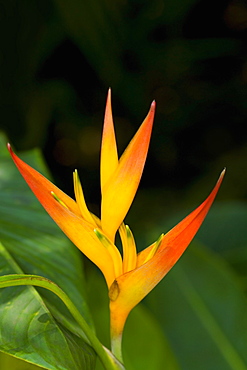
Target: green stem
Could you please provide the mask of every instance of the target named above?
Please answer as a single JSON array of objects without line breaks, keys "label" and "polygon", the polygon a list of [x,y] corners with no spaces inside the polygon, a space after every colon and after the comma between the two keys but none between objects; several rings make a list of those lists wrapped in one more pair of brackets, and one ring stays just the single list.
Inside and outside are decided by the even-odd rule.
[{"label": "green stem", "polygon": [[73,303],[65,293],[53,282],[41,276],[31,275],[16,274],[14,275],[6,275],[0,277],[0,288],[5,288],[5,287],[25,285],[38,286],[47,289],[51,291],[55,294],[61,299],[84,332],[90,344],[94,349],[101,361],[101,362],[106,370],[124,370],[124,366],[113,356],[111,352],[102,345],[82,316],[79,311]]},{"label": "green stem", "polygon": [[122,350],[122,332],[120,335],[116,336],[112,336],[111,341],[111,350],[114,356],[122,363],[123,363]]}]

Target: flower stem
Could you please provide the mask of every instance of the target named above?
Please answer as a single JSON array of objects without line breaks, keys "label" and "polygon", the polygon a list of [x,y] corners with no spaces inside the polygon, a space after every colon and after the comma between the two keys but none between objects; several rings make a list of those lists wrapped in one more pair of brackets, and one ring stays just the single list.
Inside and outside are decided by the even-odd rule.
[{"label": "flower stem", "polygon": [[116,336],[112,336],[111,341],[111,350],[114,356],[122,363],[123,363],[122,350],[122,333]]}]

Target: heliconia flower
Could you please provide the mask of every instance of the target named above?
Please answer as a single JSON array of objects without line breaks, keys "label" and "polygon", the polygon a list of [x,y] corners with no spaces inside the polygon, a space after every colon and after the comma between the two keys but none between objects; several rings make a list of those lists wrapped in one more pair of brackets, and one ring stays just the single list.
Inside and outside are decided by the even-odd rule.
[{"label": "heliconia flower", "polygon": [[[112,115],[111,100],[111,93],[109,89],[106,106],[101,149],[100,173],[101,177],[101,217],[99,218],[90,212],[87,207],[78,174],[76,170],[73,175],[75,194],[75,201],[15,155],[8,143],[8,148],[17,167],[27,183],[42,205],[57,224],[73,243],[94,263],[99,267],[103,274],[109,289],[111,324],[112,351],[121,361],[121,341],[124,325],[129,313],[160,281],[178,260],[196,234],[212,204],[223,179],[225,170],[221,174],[219,180],[206,200],[183,220],[165,235],[161,235],[157,241],[139,253],[137,253],[134,237],[130,229],[123,221],[131,205],[139,184],[145,163],[150,140],[155,110],[155,102],[153,102],[147,115],[139,129],[120,158],[118,156]],[[119,232],[123,248],[123,256],[115,245],[115,236],[117,231]]]}]

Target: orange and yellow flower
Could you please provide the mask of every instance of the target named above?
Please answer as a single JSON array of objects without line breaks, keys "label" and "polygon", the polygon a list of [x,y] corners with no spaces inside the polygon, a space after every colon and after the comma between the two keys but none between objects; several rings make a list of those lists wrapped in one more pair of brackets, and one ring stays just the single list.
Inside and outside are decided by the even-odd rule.
[{"label": "orange and yellow flower", "polygon": [[[102,140],[100,166],[101,190],[101,218],[97,217],[88,210],[77,171],[73,175],[75,194],[75,201],[68,196],[43,176],[16,156],[9,145],[8,146],[11,155],[17,167],[31,189],[45,209],[70,240],[102,271],[109,289],[111,324],[112,351],[121,360],[121,339],[124,326],[129,313],[160,281],[178,260],[193,238],[201,225],[214,200],[223,179],[224,171],[210,194],[204,202],[171,230],[141,252],[137,253],[134,238],[130,229],[123,221],[132,203],[141,178],[149,146],[155,110],[155,102],[152,103],[146,118],[120,158],[118,156],[112,114],[110,89],[107,98]],[[123,255],[121,255],[114,242],[118,230],[122,243]]]}]

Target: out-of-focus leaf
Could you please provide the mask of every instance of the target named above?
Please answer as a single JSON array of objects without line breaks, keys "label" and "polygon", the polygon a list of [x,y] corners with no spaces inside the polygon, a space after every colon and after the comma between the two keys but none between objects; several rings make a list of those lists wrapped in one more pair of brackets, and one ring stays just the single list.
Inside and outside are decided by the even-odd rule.
[{"label": "out-of-focus leaf", "polygon": [[29,363],[28,365],[28,363],[8,355],[2,352],[0,352],[0,358],[1,370],[10,370],[8,369],[15,370],[41,370],[41,368]]},{"label": "out-of-focus leaf", "polygon": [[208,215],[204,226],[198,234],[198,239],[216,251],[225,254],[233,249],[236,253],[242,247],[247,247],[247,234],[246,229],[247,221],[247,203],[234,201],[228,202],[216,203]]},{"label": "out-of-focus leaf", "polygon": [[[80,47],[84,54],[93,65],[97,66],[97,70],[100,76],[103,77],[109,78],[110,71],[114,72],[112,75],[113,79],[121,70],[121,66],[118,65],[116,58],[119,52],[119,43],[117,42],[116,33],[118,30],[113,31],[114,19],[114,12],[110,13],[107,13],[107,8],[108,4],[104,1],[87,1],[73,0],[69,3],[64,0],[54,0],[55,5],[67,31],[75,42]],[[111,40],[111,48],[107,47],[107,46]],[[110,17],[112,22],[109,22],[108,16]],[[111,68],[108,67],[111,63]]]},{"label": "out-of-focus leaf", "polygon": [[[23,180],[9,157],[6,148],[6,138],[0,137],[0,239],[6,249],[2,248],[5,257],[1,261],[1,274],[18,273],[34,274],[43,276],[57,283],[68,295],[88,323],[92,325],[90,315],[85,300],[85,292],[80,253],[64,236],[39,204]],[[82,364],[81,360],[92,363],[94,354],[88,346],[84,345],[82,340],[73,334],[81,335],[78,326],[66,308],[54,294],[43,289],[38,290],[39,294],[32,288],[7,288],[0,292],[3,296],[1,303],[1,310],[7,309],[9,301],[14,308],[7,311],[14,323],[22,306],[23,310],[21,320],[22,324],[30,319],[29,310],[33,310],[34,317],[33,322],[38,322],[41,335],[46,325],[42,321],[42,317],[46,317],[55,335],[51,343],[55,350],[62,352],[60,358],[62,364],[66,350],[68,361],[72,361],[69,352],[74,352],[77,362]],[[8,337],[8,344],[12,349],[7,350],[5,338],[0,345],[3,350],[21,357],[34,356],[40,345],[30,349],[30,353],[25,353],[23,348],[20,352],[18,346],[14,344],[16,339],[12,343]],[[46,172],[39,153],[34,151],[23,156],[29,163],[42,172]],[[60,368],[71,369],[77,368],[75,364]],[[51,312],[62,326],[58,326],[52,317]],[[31,303],[27,308],[23,307],[29,299]],[[39,366],[45,366],[37,359]],[[58,346],[53,345],[57,340]],[[6,329],[2,324],[2,330]],[[48,352],[52,350],[47,348]]]},{"label": "out-of-focus leaf", "polygon": [[222,256],[234,267],[236,272],[241,276],[243,282],[247,289],[247,234],[246,230],[247,220],[247,204],[243,202],[231,201],[232,202],[217,203],[209,214],[205,223],[205,227],[198,233],[198,240],[208,244],[207,245]]},{"label": "out-of-focus leaf", "polygon": [[139,370],[143,369],[162,370],[165,368],[167,370],[179,370],[180,368],[175,357],[175,355],[167,338],[160,327],[159,323],[149,310],[146,309],[144,305],[140,304],[131,313],[126,325],[124,337],[125,359],[126,368],[129,370]]},{"label": "out-of-focus leaf", "polygon": [[215,369],[220,370],[247,370],[247,354],[246,350],[247,336],[247,300],[237,277],[227,263],[215,254],[196,245],[196,247],[191,246],[189,250],[147,300],[162,324],[163,330],[169,338],[178,360],[184,370],[198,369],[203,370]]},{"label": "out-of-focus leaf", "polygon": [[[83,1],[77,0],[72,0],[69,2],[65,0],[53,0],[54,3],[63,24],[70,37],[76,44],[82,52],[84,56],[96,72],[98,77],[108,86],[118,86],[119,95],[126,105],[134,114],[138,112],[142,114],[140,110],[141,102],[145,101],[144,95],[143,78],[138,78],[139,83],[136,83],[136,78],[124,65],[124,56],[125,48],[129,48],[129,34],[133,39],[133,29],[126,28],[124,17],[122,15],[122,8],[124,4],[99,0],[87,0]],[[135,103],[133,103],[133,99],[129,99],[130,90],[135,98]]]},{"label": "out-of-focus leaf", "polygon": [[73,114],[68,119],[69,112],[75,101],[75,96],[74,92],[69,84],[63,81],[53,80],[36,86],[35,91],[32,91],[31,97],[29,99],[29,104],[26,110],[25,120],[26,128],[26,132],[24,137],[18,139],[18,146],[24,147],[37,146],[42,147],[46,138],[47,134],[48,125],[51,121],[54,110],[63,111],[65,117],[72,122],[73,122]]},{"label": "out-of-focus leaf", "polygon": [[[44,1],[41,3],[35,0],[30,3],[23,1],[14,0],[6,2],[1,2],[1,12],[0,33],[3,37],[0,38],[1,48],[1,53],[6,56],[1,59],[1,82],[0,86],[1,104],[1,115],[2,119],[0,125],[20,143],[24,139],[24,135],[28,128],[25,121],[25,113],[32,109],[33,99],[37,92],[35,82],[37,71],[40,66],[61,40],[64,33],[53,13],[52,5],[50,1]],[[34,124],[38,132],[37,125],[37,121]],[[42,124],[43,126],[47,123],[43,120]],[[42,110],[46,110],[44,106]],[[44,112],[42,116],[45,118]],[[18,42],[13,41],[18,39]]]},{"label": "out-of-focus leaf", "polygon": [[[123,356],[126,369],[131,370],[141,370],[145,369],[160,370],[166,369],[169,370],[176,370],[180,369],[177,362],[168,340],[164,335],[157,321],[150,311],[140,304],[132,311],[127,321],[123,336]],[[107,288],[102,277],[98,274],[92,273],[90,275],[88,284],[90,288],[90,304],[96,326],[99,331],[98,335],[101,341],[109,347],[108,327],[109,329],[109,313],[107,293]],[[96,370],[102,370],[102,365],[97,361]]]}]

